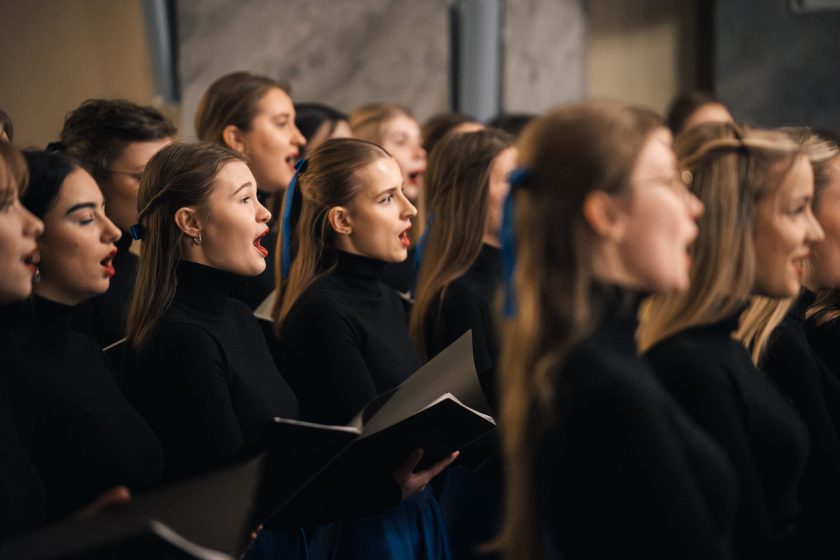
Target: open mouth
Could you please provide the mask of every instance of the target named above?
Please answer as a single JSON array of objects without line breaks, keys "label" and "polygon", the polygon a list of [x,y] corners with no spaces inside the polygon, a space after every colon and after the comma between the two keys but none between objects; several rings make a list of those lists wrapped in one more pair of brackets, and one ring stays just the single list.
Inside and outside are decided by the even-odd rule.
[{"label": "open mouth", "polygon": [[408,235],[408,233],[411,228],[412,227],[409,227],[400,234],[399,237],[400,242],[403,248],[406,249],[410,246],[410,239]]},{"label": "open mouth", "polygon": [[794,270],[801,279],[804,273],[805,264],[807,260],[807,257],[801,257],[799,258],[793,259]]},{"label": "open mouth", "polygon": [[108,256],[101,260],[100,263],[106,275],[110,278],[114,277],[116,271],[113,265],[113,260],[117,254],[117,250],[113,249],[108,255]]},{"label": "open mouth", "polygon": [[419,180],[423,173],[422,171],[415,171],[408,174],[408,178],[410,183],[415,186],[419,185]]},{"label": "open mouth", "polygon": [[255,247],[261,254],[264,258],[268,256],[269,253],[268,250],[261,245],[261,239],[269,233],[268,227],[263,233],[254,240],[253,244]]},{"label": "open mouth", "polygon": [[37,269],[37,267],[40,261],[40,257],[39,253],[37,249],[36,249],[24,257],[23,261],[30,273],[34,275]]},{"label": "open mouth", "polygon": [[296,164],[299,159],[299,153],[296,153],[285,158],[285,161],[291,170],[295,170],[295,168]]}]

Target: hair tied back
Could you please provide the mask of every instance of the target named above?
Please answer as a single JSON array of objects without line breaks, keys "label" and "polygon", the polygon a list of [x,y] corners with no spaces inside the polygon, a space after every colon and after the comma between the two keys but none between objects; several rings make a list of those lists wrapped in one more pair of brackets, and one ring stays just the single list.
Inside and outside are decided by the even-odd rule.
[{"label": "hair tied back", "polygon": [[296,172],[286,190],[284,200],[284,208],[281,221],[281,233],[282,237],[281,252],[281,279],[286,280],[289,275],[291,264],[291,237],[293,212],[293,208],[299,176],[305,172],[308,166],[308,159],[302,158],[295,165]]}]

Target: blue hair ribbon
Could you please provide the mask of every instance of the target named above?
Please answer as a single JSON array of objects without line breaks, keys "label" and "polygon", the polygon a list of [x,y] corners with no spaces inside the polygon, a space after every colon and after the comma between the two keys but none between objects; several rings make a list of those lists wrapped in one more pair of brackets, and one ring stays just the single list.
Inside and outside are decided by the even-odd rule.
[{"label": "blue hair ribbon", "polygon": [[295,166],[296,172],[286,190],[284,198],[284,208],[281,223],[281,233],[282,237],[281,252],[281,279],[286,280],[289,275],[291,264],[291,256],[290,252],[291,242],[291,235],[294,198],[297,187],[300,174],[306,171],[308,161],[305,159],[300,159]]},{"label": "blue hair ribbon", "polygon": [[138,223],[139,224],[134,224],[130,226],[129,230],[131,235],[134,240],[142,240],[145,234],[145,231],[142,225]]},{"label": "blue hair ribbon", "polygon": [[420,266],[421,266],[431,226],[435,223],[434,214],[428,214],[426,224],[426,229],[418,240],[413,258],[412,269],[412,279],[411,292],[415,293]]},{"label": "blue hair ribbon", "polygon": [[517,260],[516,249],[514,193],[516,187],[530,179],[532,175],[528,169],[520,167],[512,171],[508,179],[511,188],[505,199],[503,207],[503,218],[501,232],[501,258],[504,293],[504,317],[513,318],[517,312],[517,305],[514,284],[514,278]]}]

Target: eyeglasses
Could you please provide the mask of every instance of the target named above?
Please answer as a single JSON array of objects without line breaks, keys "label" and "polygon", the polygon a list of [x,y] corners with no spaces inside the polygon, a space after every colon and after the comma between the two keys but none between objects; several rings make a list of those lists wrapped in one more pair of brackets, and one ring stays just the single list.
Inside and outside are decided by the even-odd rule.
[{"label": "eyeglasses", "polygon": [[139,183],[141,180],[143,171],[138,171],[140,172],[108,168],[107,170],[112,173],[116,173],[125,175],[133,179]]}]

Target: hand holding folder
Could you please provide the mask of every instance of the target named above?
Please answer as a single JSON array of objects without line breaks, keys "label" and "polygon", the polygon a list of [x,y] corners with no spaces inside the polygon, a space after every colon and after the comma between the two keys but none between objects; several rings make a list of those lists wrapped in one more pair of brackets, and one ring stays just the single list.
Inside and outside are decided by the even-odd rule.
[{"label": "hand holding folder", "polygon": [[294,450],[294,458],[274,473],[268,473],[272,497],[279,510],[287,510],[287,517],[294,518],[289,512],[324,499],[324,488],[334,488],[337,492],[355,478],[388,477],[403,464],[416,449],[423,449],[423,456],[415,470],[425,470],[493,430],[496,424],[489,412],[474,366],[471,331],[469,331],[397,387],[373,400],[347,426],[330,426],[294,420],[276,418],[270,428],[270,440],[276,449]]}]

